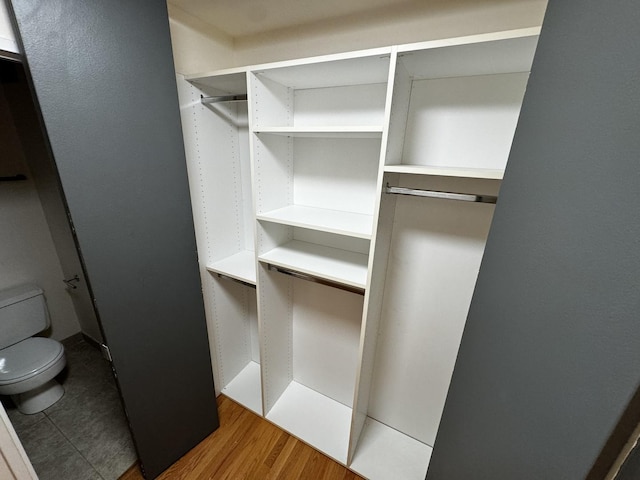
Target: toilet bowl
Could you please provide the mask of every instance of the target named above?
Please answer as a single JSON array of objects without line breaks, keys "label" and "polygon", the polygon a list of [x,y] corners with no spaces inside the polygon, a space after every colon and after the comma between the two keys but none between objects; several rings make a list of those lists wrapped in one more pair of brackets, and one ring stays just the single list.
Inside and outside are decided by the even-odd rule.
[{"label": "toilet bowl", "polygon": [[11,396],[18,409],[23,413],[30,414],[38,413],[57,402],[64,394],[64,389],[54,378],[64,369],[66,362],[63,345],[52,339],[32,336],[46,329],[50,323],[43,292],[39,287],[32,285],[24,285],[6,290],[0,291],[0,394]]}]

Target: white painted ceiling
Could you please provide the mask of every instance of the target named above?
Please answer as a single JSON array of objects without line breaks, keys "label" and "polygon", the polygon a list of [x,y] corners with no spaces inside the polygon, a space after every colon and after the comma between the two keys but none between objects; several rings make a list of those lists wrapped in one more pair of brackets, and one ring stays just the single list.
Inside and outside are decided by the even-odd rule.
[{"label": "white painted ceiling", "polygon": [[206,22],[234,38],[266,32],[274,30],[338,18],[349,15],[365,14],[369,11],[406,3],[412,3],[416,0],[168,0],[169,3]]}]

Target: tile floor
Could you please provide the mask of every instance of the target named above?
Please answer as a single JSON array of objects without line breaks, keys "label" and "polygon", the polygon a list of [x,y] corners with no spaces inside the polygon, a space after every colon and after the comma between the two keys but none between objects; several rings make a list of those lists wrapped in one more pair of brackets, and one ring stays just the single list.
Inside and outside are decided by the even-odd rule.
[{"label": "tile floor", "polygon": [[110,366],[97,348],[84,341],[80,334],[63,341],[67,359],[67,368],[57,377],[65,389],[65,394],[61,400],[43,412],[33,415],[22,415],[13,405],[9,397],[0,397],[4,406],[40,480],[94,480],[116,480],[137,460],[135,452]]}]

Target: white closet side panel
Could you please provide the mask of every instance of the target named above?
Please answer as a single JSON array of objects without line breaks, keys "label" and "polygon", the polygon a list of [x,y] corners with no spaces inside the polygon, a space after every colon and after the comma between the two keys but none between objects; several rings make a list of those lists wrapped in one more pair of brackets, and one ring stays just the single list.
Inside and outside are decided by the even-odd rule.
[{"label": "white closet side panel", "polygon": [[293,364],[294,380],[347,406],[352,407],[358,352],[363,296],[302,280],[293,280],[295,302],[293,306]]},{"label": "white closet side panel", "polygon": [[250,179],[243,171],[249,169],[248,152],[246,146],[240,147],[239,140],[239,132],[246,129],[246,106],[242,104],[223,104],[201,105],[200,100],[200,91],[186,83],[189,94],[188,100],[181,105],[188,165],[190,165],[190,183],[192,187],[192,202],[200,215],[195,228],[204,231],[203,245],[199,243],[199,254],[201,261],[207,265],[245,249],[245,213],[251,213],[243,204],[243,196],[250,195]]},{"label": "white closet side panel", "polygon": [[[206,269],[206,263],[210,255],[210,245],[208,241],[210,226],[207,220],[206,208],[201,189],[200,161],[198,153],[198,144],[199,128],[195,111],[199,103],[199,98],[194,87],[186,81],[182,75],[177,75],[176,78],[185,148],[187,169],[194,222],[194,227],[198,251],[199,267],[202,284],[207,327],[207,333],[210,346],[214,346],[216,341],[215,326],[213,322],[214,316],[213,286],[214,280]],[[222,374],[220,368],[221,364],[220,357],[212,347],[211,361],[215,379],[214,385],[216,396],[221,393],[222,385],[220,381]]]},{"label": "white closet side panel", "polygon": [[261,348],[264,414],[268,415],[270,411],[291,382],[293,378],[292,342],[293,330],[292,316],[293,288],[290,277],[269,271],[266,265],[258,263],[258,305],[260,317],[260,350]]},{"label": "white closet side panel", "polygon": [[414,80],[411,95],[411,102],[408,115],[402,164],[425,165],[443,167],[471,167],[504,170],[515,130],[529,73],[512,73],[510,74],[480,75],[466,77]]},{"label": "white closet side panel", "polygon": [[293,95],[293,89],[287,87],[266,77],[259,73],[255,74],[249,73],[248,82],[250,104],[252,108],[252,127],[254,131],[261,127],[278,126],[293,126],[293,108],[294,104]]},{"label": "white closet side panel", "polygon": [[351,139],[333,138],[329,139],[311,138],[296,138],[294,142],[294,204],[371,215],[374,209],[376,193],[376,181],[378,173],[378,164],[380,153],[380,139]]},{"label": "white closet side panel", "polygon": [[247,160],[240,162],[240,171],[242,191],[241,203],[241,207],[243,211],[244,249],[253,251],[255,247],[255,221],[253,208],[252,181],[252,175],[250,157],[248,115],[248,102],[238,103],[238,149],[240,158]]},{"label": "white closet side panel", "polygon": [[[455,361],[494,209],[492,205],[401,196],[397,199],[385,289],[384,301],[369,410],[370,417],[429,445],[433,445]],[[401,186],[447,191],[470,191],[476,193],[496,194],[497,183],[489,181],[469,181],[464,179],[426,178],[407,179],[405,175],[400,182]]]},{"label": "white closet side panel", "polygon": [[293,200],[293,174],[294,170],[293,153],[293,140],[289,137],[266,134],[253,134],[253,162],[255,178],[255,194],[256,214],[261,214],[290,205]]}]

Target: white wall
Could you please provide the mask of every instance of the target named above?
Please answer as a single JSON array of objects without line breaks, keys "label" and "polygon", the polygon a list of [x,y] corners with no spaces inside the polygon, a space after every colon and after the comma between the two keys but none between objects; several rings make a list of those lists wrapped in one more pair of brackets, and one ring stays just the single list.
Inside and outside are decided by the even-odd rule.
[{"label": "white wall", "polygon": [[[26,181],[6,182],[0,183],[0,290],[23,283],[35,283],[44,289],[51,318],[51,326],[50,337],[57,339],[63,339],[80,331],[80,326],[71,300],[62,281],[64,277],[34,182],[30,179]],[[0,90],[0,143],[2,150],[2,161],[0,165],[0,176],[8,176],[23,173],[30,177],[24,161],[24,157],[2,88]]]},{"label": "white wall", "polygon": [[184,75],[186,74],[226,68],[233,63],[233,39],[227,35],[175,6],[168,4],[171,36],[174,56],[174,61],[176,72]]},{"label": "white wall", "polygon": [[180,74],[193,74],[224,68],[391,45],[535,26],[541,25],[548,0],[423,0],[406,2],[387,7],[372,10],[366,14],[352,15],[250,36],[233,38],[218,31],[178,8],[169,5],[169,11],[176,69]]},{"label": "white wall", "polygon": [[0,49],[14,53],[19,53],[18,47],[15,40],[15,35],[11,23],[10,23],[5,0],[0,0]]}]

